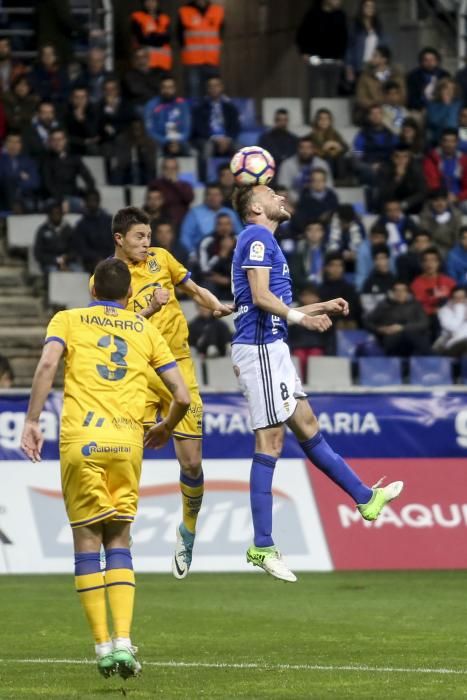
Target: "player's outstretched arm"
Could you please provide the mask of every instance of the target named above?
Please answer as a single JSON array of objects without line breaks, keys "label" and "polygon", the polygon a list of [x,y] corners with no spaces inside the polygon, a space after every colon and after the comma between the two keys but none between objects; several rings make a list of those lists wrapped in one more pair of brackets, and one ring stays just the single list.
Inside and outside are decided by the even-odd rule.
[{"label": "player's outstretched arm", "polygon": [[162,447],[170,438],[174,429],[187,412],[190,404],[190,397],[188,389],[178,368],[174,367],[162,372],[159,376],[173,396],[167,416],[160,422],[151,427],[146,433],[144,441],[144,446],[156,449]]},{"label": "player's outstretched arm", "polygon": [[344,298],[337,298],[325,302],[321,302],[297,308],[297,310],[308,315],[315,315],[324,313],[329,314],[341,314],[345,316],[349,315],[349,304]]},{"label": "player's outstretched arm", "polygon": [[217,299],[217,297],[208,290],[198,285],[189,278],[187,281],[179,285],[180,290],[181,289],[196,302],[202,306],[212,311],[214,316],[219,317],[230,315],[234,310],[234,304],[224,304]]},{"label": "player's outstretched arm", "polygon": [[307,315],[303,310],[293,309],[289,307],[270,291],[269,286],[269,268],[257,267],[248,269],[247,273],[253,301],[256,306],[267,312],[275,315],[286,320],[290,324],[299,324],[310,330],[315,330],[322,332],[331,327],[332,323],[328,316],[324,314],[313,316]]},{"label": "player's outstretched arm", "polygon": [[43,436],[39,424],[40,415],[52,386],[59,363],[64,350],[63,344],[57,341],[49,341],[45,346],[35,372],[33,380],[30,399],[21,440],[21,449],[31,461],[36,462],[40,461],[40,455],[43,443]]}]

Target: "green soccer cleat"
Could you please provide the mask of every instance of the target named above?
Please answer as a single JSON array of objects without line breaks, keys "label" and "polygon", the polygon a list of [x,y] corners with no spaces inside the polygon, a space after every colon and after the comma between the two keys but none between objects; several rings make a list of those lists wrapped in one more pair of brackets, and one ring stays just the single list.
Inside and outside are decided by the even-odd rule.
[{"label": "green soccer cleat", "polygon": [[137,660],[136,655],[138,649],[134,646],[124,646],[114,649],[113,656],[119,675],[125,680],[131,677],[136,677],[141,673],[142,669],[141,663]]},{"label": "green soccer cleat", "polygon": [[373,495],[368,503],[357,505],[357,508],[364,519],[368,521],[372,521],[376,520],[385,506],[400,495],[405,484],[401,481],[396,481],[391,483],[384,487],[379,487],[384,479],[384,477],[372,487],[373,491]]},{"label": "green soccer cleat", "polygon": [[248,562],[263,569],[265,572],[278,579],[289,582],[297,582],[297,577],[288,569],[283,560],[280,552],[276,546],[262,547],[251,546],[247,551],[246,558]]},{"label": "green soccer cleat", "polygon": [[107,678],[111,676],[117,672],[117,664],[114,658],[114,653],[112,652],[97,658],[97,667],[99,672],[103,677]]},{"label": "green soccer cleat", "polygon": [[188,530],[182,522],[177,528],[176,533],[176,544],[174,554],[172,561],[172,573],[176,579],[184,579],[188,574],[191,564],[195,535]]}]

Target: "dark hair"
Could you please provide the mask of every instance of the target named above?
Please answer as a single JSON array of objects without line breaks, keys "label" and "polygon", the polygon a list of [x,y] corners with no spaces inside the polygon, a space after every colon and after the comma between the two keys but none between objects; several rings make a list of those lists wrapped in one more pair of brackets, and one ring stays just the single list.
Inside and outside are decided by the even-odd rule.
[{"label": "dark hair", "polygon": [[422,230],[417,231],[413,234],[412,239],[412,244],[417,238],[424,237],[428,237],[431,241],[432,237],[432,236],[430,232],[422,229]]},{"label": "dark hair", "polygon": [[221,185],[216,181],[208,183],[207,183],[205,187],[205,191],[207,191],[209,189],[217,189],[221,191],[222,191]]},{"label": "dark hair", "polygon": [[435,255],[440,263],[442,259],[440,253],[438,249],[434,247],[429,247],[423,251],[421,256],[423,260],[426,256],[431,255]]},{"label": "dark hair", "polygon": [[114,216],[112,222],[112,234],[120,233],[121,235],[125,236],[134,225],[140,224],[149,225],[149,218],[145,211],[139,208],[132,206],[119,209]]},{"label": "dark hair", "polygon": [[458,132],[456,128],[449,127],[444,129],[443,128],[441,135],[441,140],[446,136],[455,136],[457,140],[458,136]]},{"label": "dark hair", "polygon": [[391,285],[391,290],[392,290],[397,286],[402,285],[409,289],[409,284],[406,280],[400,279],[395,279]]},{"label": "dark hair", "polygon": [[339,251],[332,251],[327,253],[325,257],[324,264],[325,266],[332,262],[336,260],[340,261],[344,264],[344,260],[341,252]]},{"label": "dark hair", "polygon": [[400,90],[401,88],[400,84],[394,81],[389,81],[383,85],[383,93],[387,93],[392,90],[396,90],[394,89]]},{"label": "dark hair", "polygon": [[432,201],[436,199],[444,198],[447,199],[448,197],[448,191],[444,188],[438,188],[428,193],[428,198],[431,202]]},{"label": "dark hair", "polygon": [[154,227],[154,229],[153,233],[156,233],[160,226],[169,226],[174,234],[174,225],[172,221],[168,219],[161,219],[163,220],[158,220]]},{"label": "dark hair", "polygon": [[337,215],[339,219],[344,221],[349,222],[353,221],[356,217],[355,210],[351,204],[342,203],[337,208]]},{"label": "dark hair", "polygon": [[280,114],[284,114],[288,116],[289,114],[289,110],[286,110],[288,109],[282,107],[275,110],[274,116],[276,116]]},{"label": "dark hair", "polygon": [[8,131],[5,137],[5,140],[9,138],[10,137],[15,137],[22,138],[22,134],[21,131],[13,129],[12,129]]},{"label": "dark hair", "polygon": [[96,267],[94,274],[94,291],[97,298],[103,300],[113,301],[122,299],[126,297],[131,283],[131,274],[125,262],[116,258],[110,258],[99,263]]},{"label": "dark hair", "polygon": [[316,168],[312,168],[310,172],[310,180],[314,173],[319,173],[325,176],[326,180],[328,179],[328,172],[322,167],[314,167]]},{"label": "dark hair", "polygon": [[175,81],[175,79],[173,75],[171,74],[164,74],[160,79],[160,85],[164,82],[168,80]]},{"label": "dark hair", "polygon": [[27,83],[29,88],[31,89],[31,85],[29,80],[27,74],[23,73],[21,73],[14,78],[11,83],[11,91],[14,91],[18,84],[22,82],[26,82]]},{"label": "dark hair", "polygon": [[388,46],[381,44],[376,47],[375,51],[379,53],[385,58],[388,63],[391,61],[392,57],[392,53]]},{"label": "dark hair", "polygon": [[[366,30],[364,23],[363,16],[363,7],[368,0],[360,0],[359,8],[355,17],[354,23],[357,30]],[[382,27],[381,22],[377,13],[371,18],[372,29],[379,35],[382,33]]]},{"label": "dark hair", "polygon": [[[419,153],[423,150],[424,142],[422,131],[419,125],[416,120],[410,117],[408,117],[402,121],[401,131],[406,127],[412,128],[415,133],[414,140],[412,145],[408,144],[407,145],[410,150],[415,153]],[[402,145],[405,141],[401,141]]]},{"label": "dark hair", "polygon": [[377,222],[375,222],[372,226],[370,230],[370,235],[375,234],[379,234],[384,236],[387,241],[388,237],[388,233],[386,229],[384,224]]},{"label": "dark hair", "polygon": [[88,198],[93,197],[97,198],[98,201],[101,202],[101,197],[100,192],[96,189],[91,189],[85,192],[84,198],[85,202]]},{"label": "dark hair", "polygon": [[371,247],[371,254],[373,259],[378,255],[383,254],[387,256],[389,259],[390,255],[390,250],[387,244],[376,244]]},{"label": "dark hair", "polygon": [[232,203],[235,210],[243,221],[246,221],[248,216],[255,185],[247,185],[245,186],[235,187],[232,197]]},{"label": "dark hair", "polygon": [[396,203],[399,205],[401,205],[401,203],[399,199],[397,197],[393,196],[394,197],[389,197],[384,200],[384,202],[383,206],[386,207],[387,204],[391,204]]},{"label": "dark hair", "polygon": [[2,377],[6,375],[10,377],[11,381],[14,381],[14,373],[10,363],[7,357],[0,355],[0,377]]},{"label": "dark hair", "polygon": [[467,234],[467,225],[466,227],[465,225],[460,227],[458,236],[460,240],[466,232]]},{"label": "dark hair", "polygon": [[312,282],[306,282],[308,283],[304,283],[302,286],[301,285],[298,291],[299,295],[303,293],[308,293],[313,294],[320,298],[320,293],[318,285]]},{"label": "dark hair", "polygon": [[[460,291],[462,291],[467,294],[467,290],[465,286],[459,285],[455,285],[457,286],[453,287],[449,295],[449,298],[453,298],[454,294]],[[0,377],[1,375],[1,369],[0,371]]]},{"label": "dark hair", "polygon": [[299,144],[305,142],[312,143],[310,144],[314,145],[313,139],[309,136],[302,136],[304,137],[300,137],[298,141]]},{"label": "dark hair", "polygon": [[319,108],[313,117],[312,126],[317,129],[319,117],[323,114],[327,114],[330,118],[332,125],[334,122],[334,116],[332,112],[328,109],[326,108]]},{"label": "dark hair", "polygon": [[435,55],[439,63],[440,61],[441,63],[441,56],[438,50],[433,47],[429,46],[425,47],[419,52],[418,57],[419,62],[421,62],[422,58],[427,54],[431,54]]}]

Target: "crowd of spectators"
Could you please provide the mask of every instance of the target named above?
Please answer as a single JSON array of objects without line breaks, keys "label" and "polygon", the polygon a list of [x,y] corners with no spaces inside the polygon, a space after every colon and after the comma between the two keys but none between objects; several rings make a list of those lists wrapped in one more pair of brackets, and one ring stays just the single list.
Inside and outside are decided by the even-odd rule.
[{"label": "crowd of spectators", "polygon": [[[407,71],[394,61],[390,37],[385,34],[375,0],[362,0],[354,21],[347,18],[341,0],[317,0],[297,32],[297,47],[310,69],[312,96],[349,95],[356,135],[349,142],[338,129],[331,109],[321,108],[311,115],[309,133],[299,138],[290,127],[288,110],[278,108],[271,129],[259,128],[257,142],[271,152],[278,166],[274,186],[286,196],[293,217],[276,232],[289,264],[296,296],[303,303],[342,295],[350,301],[351,315],[335,324],[337,328],[366,328],[378,338],[378,351],[397,355],[464,352],[463,331],[467,337],[467,227],[462,226],[467,210],[467,68],[452,76],[443,69],[440,53],[429,46],[420,51],[418,66]],[[129,18],[134,45],[128,68],[119,74],[107,72],[103,48],[91,48],[83,65],[69,64],[54,44],[43,44],[32,67],[13,60],[8,38],[0,38],[0,140],[0,210],[6,214],[44,212],[44,224],[38,229],[33,253],[42,270],[92,270],[97,262],[112,253],[111,213],[102,209],[96,180],[84,159],[90,155],[104,158],[108,185],[146,185],[144,206],[150,217],[154,245],[165,247],[190,268],[196,279],[224,299],[230,299],[230,267],[240,222],[230,203],[234,181],[228,165],[231,156],[242,144],[242,114],[238,102],[227,95],[219,69],[224,23],[222,6],[203,0],[182,4],[175,31],[156,0],[145,0]],[[297,328],[292,334],[291,345],[304,362],[305,354],[335,353],[335,332],[307,339]],[[339,198],[338,185],[361,187],[365,195],[356,207]],[[201,316],[196,327],[202,345],[217,347],[217,341],[205,340],[206,333],[225,337]],[[183,84],[176,81],[171,71],[176,50],[183,64]],[[197,172],[182,173],[180,157],[196,158]],[[204,185],[203,203],[194,204],[196,185]],[[73,228],[67,221],[68,212],[81,216]]]}]

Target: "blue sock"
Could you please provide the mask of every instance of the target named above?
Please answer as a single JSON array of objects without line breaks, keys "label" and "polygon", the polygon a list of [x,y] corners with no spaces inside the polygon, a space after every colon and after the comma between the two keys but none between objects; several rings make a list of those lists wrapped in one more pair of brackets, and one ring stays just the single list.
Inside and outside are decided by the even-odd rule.
[{"label": "blue sock", "polygon": [[75,552],[75,576],[80,576],[97,573],[101,572],[100,557],[100,552],[91,552],[81,553]]},{"label": "blue sock", "polygon": [[265,547],[272,546],[274,543],[271,535],[272,531],[272,507],[273,503],[272,494],[272,483],[275,465],[277,460],[269,455],[254,453],[250,476],[250,499],[254,531],[254,544],[258,547]]},{"label": "blue sock", "polygon": [[367,487],[345,461],[341,456],[334,452],[321,433],[319,431],[314,437],[300,444],[305,454],[315,466],[323,472],[333,481],[352,497],[356,504],[363,504],[368,502],[371,498],[373,493],[371,488]]},{"label": "blue sock", "polygon": [[105,549],[106,565],[106,570],[117,569],[133,569],[132,557],[130,549],[124,548]]}]

